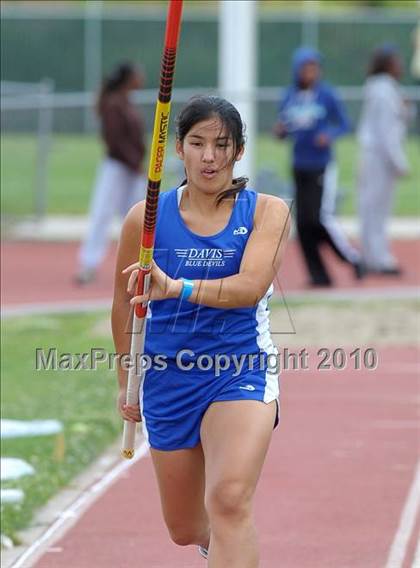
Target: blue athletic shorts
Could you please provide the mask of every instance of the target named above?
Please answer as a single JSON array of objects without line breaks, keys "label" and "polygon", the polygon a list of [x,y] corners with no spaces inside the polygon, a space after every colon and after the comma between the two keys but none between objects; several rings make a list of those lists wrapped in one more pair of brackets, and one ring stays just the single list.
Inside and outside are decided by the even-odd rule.
[{"label": "blue athletic shorts", "polygon": [[279,421],[279,390],[278,375],[265,370],[246,371],[237,376],[231,371],[216,377],[212,371],[189,372],[181,370],[174,365],[164,371],[152,369],[147,370],[140,392],[143,432],[151,447],[155,449],[168,451],[195,447],[200,441],[200,429],[202,418],[211,403],[218,401],[251,400],[258,400],[268,404],[276,399],[277,410],[274,429]]}]

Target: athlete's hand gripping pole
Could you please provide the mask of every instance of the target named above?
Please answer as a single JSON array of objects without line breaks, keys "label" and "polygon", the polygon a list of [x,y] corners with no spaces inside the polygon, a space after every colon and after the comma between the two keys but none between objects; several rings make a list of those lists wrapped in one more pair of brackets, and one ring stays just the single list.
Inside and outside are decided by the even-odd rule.
[{"label": "athlete's hand gripping pole", "polygon": [[[148,293],[154,246],[158,200],[163,170],[164,157],[167,143],[171,97],[179,33],[180,29],[183,0],[169,0],[169,6],[166,27],[164,48],[162,56],[159,93],[156,105],[152,145],[149,166],[144,222],[140,242],[139,262],[140,266],[138,277],[136,295]],[[131,354],[131,363],[128,376],[126,404],[135,405],[139,403],[139,390],[143,379],[144,373],[142,366],[138,360],[144,351],[145,329],[147,303],[136,306],[133,316],[133,321],[130,354]],[[124,421],[124,427],[122,449],[123,457],[132,458],[134,454],[136,423]]]}]

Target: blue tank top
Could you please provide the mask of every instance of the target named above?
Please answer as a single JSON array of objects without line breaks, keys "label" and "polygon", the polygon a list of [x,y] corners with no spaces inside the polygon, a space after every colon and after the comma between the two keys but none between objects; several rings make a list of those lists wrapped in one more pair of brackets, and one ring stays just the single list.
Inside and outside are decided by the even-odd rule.
[{"label": "blue tank top", "polygon": [[[177,353],[183,349],[189,349],[196,355],[188,359],[192,361],[201,355],[272,353],[274,348],[270,337],[268,301],[273,289],[271,284],[265,295],[256,306],[243,308],[225,309],[214,308],[175,299],[154,301],[149,304],[145,346],[145,353],[153,357],[163,353],[169,362],[175,360]],[[256,191],[244,189],[237,195],[229,221],[224,229],[215,235],[201,236],[192,232],[183,221],[179,209],[183,187],[162,193],[159,199],[154,259],[160,268],[172,278],[186,278],[194,280],[220,279],[239,273],[242,257],[252,229],[257,198]]]}]

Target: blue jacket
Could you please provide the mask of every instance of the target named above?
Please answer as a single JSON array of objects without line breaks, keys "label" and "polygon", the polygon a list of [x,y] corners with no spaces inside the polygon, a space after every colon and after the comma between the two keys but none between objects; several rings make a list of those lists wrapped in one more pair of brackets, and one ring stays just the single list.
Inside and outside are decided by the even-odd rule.
[{"label": "blue jacket", "polygon": [[350,131],[350,125],[343,104],[330,86],[323,82],[317,82],[311,89],[303,90],[299,87],[298,79],[301,67],[306,63],[314,61],[320,63],[320,56],[318,52],[310,48],[302,47],[295,52],[293,59],[293,83],[287,90],[279,106],[279,119],[286,128],[286,134],[293,139],[293,164],[297,169],[313,170],[325,167],[332,158],[332,150],[331,145],[324,147],[317,146],[316,141],[318,135],[322,133],[327,135],[332,142],[338,137]]}]

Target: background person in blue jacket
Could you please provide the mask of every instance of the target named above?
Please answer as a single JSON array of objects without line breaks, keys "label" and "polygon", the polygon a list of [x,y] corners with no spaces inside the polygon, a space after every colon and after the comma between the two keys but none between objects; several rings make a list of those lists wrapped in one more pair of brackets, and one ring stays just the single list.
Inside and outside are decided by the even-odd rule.
[{"label": "background person in blue jacket", "polygon": [[295,185],[295,199],[297,230],[304,257],[310,277],[309,285],[320,286],[330,286],[332,282],[320,253],[320,246],[322,242],[328,243],[340,258],[351,265],[357,278],[361,278],[364,273],[359,252],[351,246],[334,216],[335,200],[337,181],[337,169],[333,159],[332,146],[336,138],[349,131],[349,122],[341,102],[331,87],[320,81],[320,55],[316,50],[306,47],[300,47],[293,56],[293,83],[286,91],[279,108],[279,119],[274,128],[275,134],[280,138],[290,137],[293,141],[293,174]]}]

